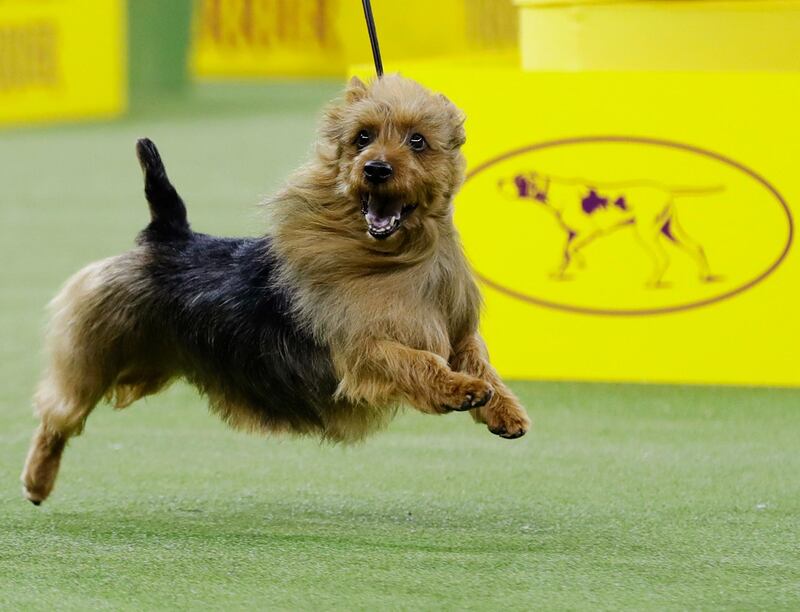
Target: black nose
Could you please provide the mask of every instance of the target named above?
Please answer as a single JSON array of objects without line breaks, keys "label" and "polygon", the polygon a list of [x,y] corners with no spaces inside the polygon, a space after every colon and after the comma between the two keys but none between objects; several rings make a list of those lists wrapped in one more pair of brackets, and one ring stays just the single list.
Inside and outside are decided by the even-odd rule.
[{"label": "black nose", "polygon": [[364,167],[364,173],[368,181],[375,184],[385,183],[393,174],[393,167],[387,162],[373,160],[366,163]]}]

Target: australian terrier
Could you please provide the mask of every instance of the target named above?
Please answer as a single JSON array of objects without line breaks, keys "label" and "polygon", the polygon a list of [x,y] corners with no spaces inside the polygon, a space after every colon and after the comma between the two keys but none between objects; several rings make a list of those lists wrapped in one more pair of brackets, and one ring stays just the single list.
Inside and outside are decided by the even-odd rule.
[{"label": "australian terrier", "polygon": [[52,302],[48,337],[49,365],[34,398],[40,424],[33,438],[22,477],[26,497],[37,505],[51,494],[66,441],[80,433],[90,412],[104,396],[121,409],[183,377],[208,397],[212,409],[233,426],[255,431],[313,434],[335,441],[355,441],[386,425],[403,403],[432,415],[465,410],[499,436],[516,439],[527,432],[530,422],[519,402],[491,367],[478,328],[481,299],[453,223],[453,199],[464,179],[464,116],[448,99],[400,76],[388,75],[368,85],[353,78],[342,98],[326,109],[314,155],[267,204],[270,234],[257,238],[219,238],[191,231],[184,203],[168,179],[156,146],[145,138],[136,143],[152,219],[129,252],[87,266],[71,278]]}]

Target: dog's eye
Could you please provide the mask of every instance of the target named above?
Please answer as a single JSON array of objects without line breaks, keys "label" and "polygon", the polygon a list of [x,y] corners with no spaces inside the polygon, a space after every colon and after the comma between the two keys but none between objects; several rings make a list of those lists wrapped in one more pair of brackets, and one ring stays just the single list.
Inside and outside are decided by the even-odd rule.
[{"label": "dog's eye", "polygon": [[372,139],[371,134],[366,130],[361,130],[357,136],[355,142],[356,145],[359,150],[363,150],[365,148],[371,143]]},{"label": "dog's eye", "polygon": [[421,134],[415,133],[410,137],[409,141],[409,145],[411,149],[417,152],[421,152],[427,147],[427,143],[425,139]]}]

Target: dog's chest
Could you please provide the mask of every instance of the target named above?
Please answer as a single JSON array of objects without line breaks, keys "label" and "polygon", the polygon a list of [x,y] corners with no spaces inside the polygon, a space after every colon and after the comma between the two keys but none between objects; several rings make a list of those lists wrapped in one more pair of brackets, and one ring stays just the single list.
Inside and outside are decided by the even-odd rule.
[{"label": "dog's chest", "polygon": [[449,267],[442,273],[431,275],[429,286],[420,286],[422,290],[415,294],[408,306],[408,310],[417,314],[413,321],[415,334],[419,334],[415,344],[416,348],[433,352],[447,359],[450,355],[453,345],[476,327],[479,308],[479,296],[467,269]]},{"label": "dog's chest", "polygon": [[432,352],[445,358],[449,358],[452,343],[449,323],[452,316],[446,304],[432,295],[420,300],[413,306],[411,311],[418,313],[414,324],[413,333],[416,337],[411,345],[418,349]]}]

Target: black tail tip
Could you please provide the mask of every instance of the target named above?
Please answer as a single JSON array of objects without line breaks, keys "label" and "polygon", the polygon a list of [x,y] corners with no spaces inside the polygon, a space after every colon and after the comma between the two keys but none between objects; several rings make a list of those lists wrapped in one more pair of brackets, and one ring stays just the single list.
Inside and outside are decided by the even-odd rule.
[{"label": "black tail tip", "polygon": [[145,173],[163,172],[163,163],[155,143],[147,138],[139,138],[136,143],[136,151],[139,162],[142,169]]}]

